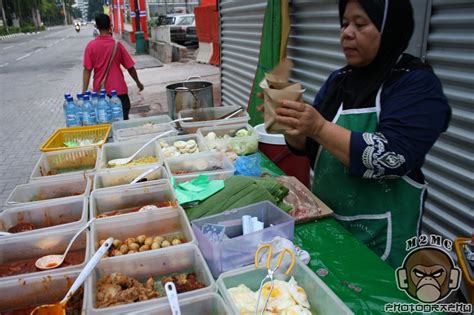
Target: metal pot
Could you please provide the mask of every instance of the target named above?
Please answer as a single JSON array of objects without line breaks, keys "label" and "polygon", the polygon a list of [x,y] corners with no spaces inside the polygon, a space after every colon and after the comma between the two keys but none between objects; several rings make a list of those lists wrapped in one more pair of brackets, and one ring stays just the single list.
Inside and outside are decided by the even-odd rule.
[{"label": "metal pot", "polygon": [[[214,106],[213,101],[213,94],[212,83],[207,81],[203,81],[201,77],[197,76],[191,76],[185,81],[172,84],[166,86],[167,95],[168,111],[169,115],[172,119],[176,119],[178,112],[184,109],[195,109]],[[191,81],[191,79],[198,79],[201,81]]]}]

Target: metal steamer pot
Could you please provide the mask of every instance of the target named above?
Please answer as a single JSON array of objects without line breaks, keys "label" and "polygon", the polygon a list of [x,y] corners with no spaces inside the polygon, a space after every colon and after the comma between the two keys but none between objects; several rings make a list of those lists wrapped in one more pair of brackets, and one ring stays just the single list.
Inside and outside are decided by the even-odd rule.
[{"label": "metal steamer pot", "polygon": [[[212,83],[207,81],[203,81],[201,77],[197,76],[191,76],[186,79],[186,81],[172,84],[166,86],[168,110],[169,116],[176,120],[178,112],[184,109],[196,109],[214,106],[213,101],[213,92]],[[199,79],[199,81],[195,81],[191,79]]]}]

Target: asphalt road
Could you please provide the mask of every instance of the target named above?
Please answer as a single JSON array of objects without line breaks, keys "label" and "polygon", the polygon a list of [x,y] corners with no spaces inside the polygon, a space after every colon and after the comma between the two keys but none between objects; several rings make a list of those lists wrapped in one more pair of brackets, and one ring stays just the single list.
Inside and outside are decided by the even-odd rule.
[{"label": "asphalt road", "polygon": [[0,41],[0,208],[4,203],[9,194],[16,185],[28,182],[32,171],[40,156],[39,146],[58,128],[64,127],[62,108],[63,96],[64,92],[77,93],[81,87],[82,81],[82,58],[83,50],[88,41],[92,39],[92,26],[84,26],[78,34],[72,25],[67,27],[55,27],[37,34],[27,35]]}]

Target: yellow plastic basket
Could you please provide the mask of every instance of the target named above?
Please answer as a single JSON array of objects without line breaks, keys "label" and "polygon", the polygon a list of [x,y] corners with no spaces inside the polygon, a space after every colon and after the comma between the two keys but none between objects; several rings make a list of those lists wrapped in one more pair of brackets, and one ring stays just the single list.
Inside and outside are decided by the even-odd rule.
[{"label": "yellow plastic basket", "polygon": [[103,124],[99,125],[76,127],[62,128],[58,129],[44,142],[40,148],[41,152],[48,152],[76,148],[80,146],[66,146],[65,142],[70,142],[82,140],[82,141],[87,140],[93,143],[90,145],[82,146],[80,147],[95,146],[101,147],[107,140],[109,133],[111,129],[111,124]]},{"label": "yellow plastic basket", "polygon": [[462,249],[462,244],[465,242],[471,240],[468,238],[457,238],[455,241],[454,245],[456,254],[458,258],[459,267],[461,268],[462,272],[465,282],[468,296],[467,297],[467,301],[470,303],[474,303],[474,279],[470,277],[467,265],[463,258]]}]

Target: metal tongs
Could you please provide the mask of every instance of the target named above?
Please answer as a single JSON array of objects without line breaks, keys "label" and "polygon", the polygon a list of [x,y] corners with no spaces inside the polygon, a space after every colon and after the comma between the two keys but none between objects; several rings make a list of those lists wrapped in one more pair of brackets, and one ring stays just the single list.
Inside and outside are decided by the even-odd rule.
[{"label": "metal tongs", "polygon": [[277,262],[273,270],[270,266],[273,252],[273,248],[271,244],[261,244],[255,253],[254,262],[257,269],[259,266],[259,255],[262,250],[268,249],[267,253],[267,257],[265,266],[267,269],[267,274],[265,278],[261,282],[260,287],[258,293],[257,302],[255,310],[255,314],[258,315],[259,304],[262,290],[264,286],[265,281],[268,279],[271,283],[270,289],[266,298],[261,314],[264,314],[267,305],[273,289],[274,284],[274,280],[273,276],[275,272],[279,269],[283,260],[285,253],[289,254],[291,258],[291,262],[288,268],[284,274],[287,275],[291,272],[296,262],[296,257],[292,250],[287,248],[283,248],[279,253]]}]

